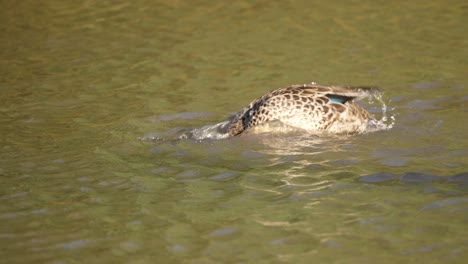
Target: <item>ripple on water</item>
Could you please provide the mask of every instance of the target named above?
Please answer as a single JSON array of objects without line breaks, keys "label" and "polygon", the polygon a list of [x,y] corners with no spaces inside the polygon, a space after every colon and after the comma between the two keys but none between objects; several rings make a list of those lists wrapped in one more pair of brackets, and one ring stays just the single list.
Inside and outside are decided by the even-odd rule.
[{"label": "ripple on water", "polygon": [[359,181],[369,183],[374,183],[385,182],[393,180],[398,179],[402,182],[407,183],[426,183],[437,182],[460,183],[468,183],[468,172],[458,174],[451,176],[438,176],[430,174],[414,172],[409,172],[401,175],[396,175],[388,173],[378,173],[362,176],[359,179]]},{"label": "ripple on water", "polygon": [[387,173],[378,173],[370,175],[364,176],[363,176],[359,179],[361,182],[372,183],[376,183],[389,181],[395,179],[397,176]]},{"label": "ripple on water", "polygon": [[412,88],[419,89],[433,89],[439,87],[441,85],[440,81],[431,81],[429,82],[425,82],[417,83],[413,85],[412,84]]},{"label": "ripple on water", "polygon": [[180,113],[167,115],[163,115],[153,118],[148,118],[147,121],[154,122],[168,121],[179,120],[181,119],[184,120],[198,119],[212,115],[212,114],[204,112],[184,112]]},{"label": "ripple on water", "polygon": [[448,182],[457,182],[468,183],[468,172],[464,172],[466,173],[461,173],[450,177],[448,178]]},{"label": "ripple on water", "polygon": [[126,252],[130,253],[134,253],[141,249],[142,248],[140,244],[135,242],[127,241],[123,242],[121,242],[119,246],[120,246],[120,248]]},{"label": "ripple on water", "polygon": [[419,173],[413,172],[408,172],[410,173],[406,173],[400,177],[400,181],[408,183],[422,183],[427,182],[440,181],[443,179],[442,177],[428,174]]},{"label": "ripple on water", "polygon": [[218,174],[209,178],[212,180],[219,181],[226,181],[231,180],[237,178],[237,176],[240,174],[237,172],[223,172],[225,173]]},{"label": "ripple on water", "polygon": [[211,237],[216,238],[224,238],[232,236],[238,233],[239,233],[240,230],[238,228],[234,227],[225,227],[223,228],[217,229],[211,232],[210,235]]},{"label": "ripple on water", "polygon": [[179,182],[192,182],[201,180],[204,177],[200,170],[193,169],[188,169],[177,174],[175,177]]},{"label": "ripple on water", "polygon": [[184,252],[188,251],[187,247],[186,247],[182,245],[176,244],[178,245],[173,245],[168,248],[170,251],[177,252]]},{"label": "ripple on water", "polygon": [[[422,207],[422,210],[429,210],[436,209],[449,206],[456,205],[464,203],[468,203],[468,197],[453,197],[455,198],[451,198],[437,201],[429,204]],[[460,206],[453,210],[459,210],[468,211],[468,206],[462,207],[460,207]]]},{"label": "ripple on water", "polygon": [[77,240],[76,240],[68,242],[60,243],[56,245],[57,247],[66,249],[70,250],[74,250],[83,248],[89,245],[90,243],[90,241],[81,239]]},{"label": "ripple on water", "polygon": [[447,97],[443,98],[441,98],[426,100],[419,100],[421,99],[411,101],[402,107],[420,111],[425,110],[430,110],[442,108],[439,104],[443,102],[447,102],[451,99]]}]

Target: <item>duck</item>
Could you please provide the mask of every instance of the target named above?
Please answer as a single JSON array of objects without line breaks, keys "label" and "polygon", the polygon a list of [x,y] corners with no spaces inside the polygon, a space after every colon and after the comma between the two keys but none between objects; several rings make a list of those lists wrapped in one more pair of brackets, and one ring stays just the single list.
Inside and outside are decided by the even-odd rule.
[{"label": "duck", "polygon": [[383,123],[378,120],[364,108],[355,101],[380,93],[380,89],[376,87],[351,87],[320,85],[313,82],[309,84],[299,84],[273,90],[254,100],[240,111],[223,122],[214,125],[192,130],[189,137],[186,133],[184,138],[190,137],[199,138],[224,138],[240,136],[251,129],[274,121],[278,121],[287,126],[303,130],[314,135],[335,134],[359,134],[383,129]]}]

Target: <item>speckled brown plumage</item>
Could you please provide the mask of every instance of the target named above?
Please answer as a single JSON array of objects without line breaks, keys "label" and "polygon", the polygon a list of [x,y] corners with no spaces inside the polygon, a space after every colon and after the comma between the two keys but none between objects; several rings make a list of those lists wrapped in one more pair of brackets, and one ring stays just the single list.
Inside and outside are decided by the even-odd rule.
[{"label": "speckled brown plumage", "polygon": [[293,85],[286,88],[282,88],[272,91],[253,101],[233,118],[228,125],[228,131],[229,136],[235,136],[243,133],[246,129],[264,124],[269,121],[278,120],[286,124],[294,127],[301,128],[313,133],[329,133],[333,134],[354,133],[360,133],[365,132],[368,128],[376,123],[375,118],[363,108],[354,102],[355,99],[367,96],[376,90],[373,88],[350,88],[330,86],[324,86],[313,83],[304,85]]}]

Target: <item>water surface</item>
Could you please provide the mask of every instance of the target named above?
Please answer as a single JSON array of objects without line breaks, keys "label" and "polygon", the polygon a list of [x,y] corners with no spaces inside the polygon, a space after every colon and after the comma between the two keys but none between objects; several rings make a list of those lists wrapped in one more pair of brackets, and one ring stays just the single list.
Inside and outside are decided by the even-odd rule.
[{"label": "water surface", "polygon": [[[371,1],[324,2],[296,1],[239,1],[235,3],[204,1],[86,1],[70,3],[50,1],[3,1],[0,13],[0,124],[2,153],[0,157],[0,253],[7,263],[308,263],[414,263],[464,263],[468,259],[467,130],[466,120],[468,56],[468,5],[462,1],[399,2]],[[323,84],[380,86],[385,92],[383,99],[396,122],[391,130],[349,137],[318,138],[296,132],[289,134],[252,134],[225,140],[169,140],[179,130],[217,123],[239,110],[252,100],[275,88],[313,81]],[[167,140],[139,141],[144,135],[156,135]],[[372,112],[379,113],[381,104],[367,104]]]}]

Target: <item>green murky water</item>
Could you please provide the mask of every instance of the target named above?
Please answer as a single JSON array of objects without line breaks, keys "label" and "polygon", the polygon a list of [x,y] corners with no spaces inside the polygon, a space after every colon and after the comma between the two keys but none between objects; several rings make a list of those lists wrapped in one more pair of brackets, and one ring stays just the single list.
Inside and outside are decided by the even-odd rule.
[{"label": "green murky water", "polygon": [[[2,1],[0,12],[0,130],[1,134],[0,179],[0,252],[5,263],[383,263],[465,263],[468,258],[468,150],[466,105],[468,101],[468,5],[463,1],[325,1],[239,1],[235,3],[208,1],[29,1]],[[351,85],[378,85],[385,90],[384,98],[396,120],[393,130],[321,142],[301,135],[253,135],[218,141],[170,141],[142,142],[136,138],[149,134],[169,137],[180,128],[198,127],[219,122],[257,97],[275,88],[313,81],[326,84]]]}]

